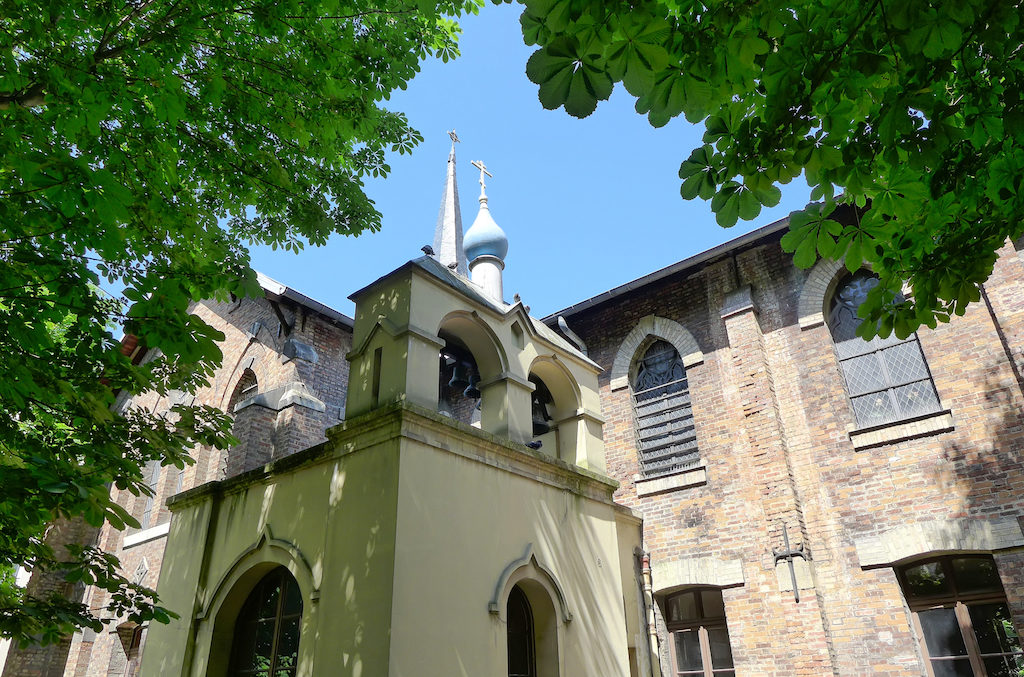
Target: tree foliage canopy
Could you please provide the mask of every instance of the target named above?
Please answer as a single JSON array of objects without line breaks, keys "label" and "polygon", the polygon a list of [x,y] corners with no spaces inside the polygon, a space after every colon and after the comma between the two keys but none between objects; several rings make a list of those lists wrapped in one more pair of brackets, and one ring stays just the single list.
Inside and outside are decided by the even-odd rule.
[{"label": "tree foliage canopy", "polygon": [[[331,233],[354,234],[379,228],[381,218],[363,192],[363,177],[387,174],[386,153],[407,152],[421,139],[403,115],[382,109],[381,102],[416,74],[420,59],[455,55],[457,27],[451,17],[477,8],[468,0],[203,0],[0,1],[0,365],[0,572],[22,565],[108,590],[109,607],[96,610],[56,597],[32,598],[11,585],[0,586],[0,633],[25,641],[51,640],[63,632],[113,616],[167,619],[150,592],[124,579],[112,558],[89,546],[56,552],[44,541],[44,529],[56,518],[83,518],[91,524],[139,525],[109,498],[110,485],[138,494],[148,492],[140,470],[150,460],[182,466],[194,444],[227,444],[228,419],[209,407],[176,405],[169,413],[130,408],[119,416],[110,412],[117,392],[194,392],[205,384],[221,357],[215,341],[223,336],[188,311],[193,301],[258,291],[244,244],[250,241],[297,250],[307,243],[322,244]],[[137,365],[120,352],[114,332],[119,323],[156,357]],[[104,281],[124,290],[122,298],[111,298],[99,290]]]},{"label": "tree foliage canopy", "polygon": [[[705,124],[704,144],[680,164],[681,196],[709,200],[721,226],[751,219],[780,200],[780,186],[803,174],[817,203],[793,214],[784,244],[800,266],[809,267],[820,257],[844,260],[851,272],[868,263],[882,280],[861,310],[864,331],[906,336],[921,325],[935,326],[980,298],[980,284],[990,276],[999,246],[1024,232],[1024,100],[1024,30],[1020,0],[871,0],[860,3],[826,0],[740,2],[703,0],[608,2],[601,0],[526,0],[521,22],[526,43],[540,46],[526,65],[544,106],[587,117],[619,81],[636,100],[636,109],[658,127],[678,116]],[[856,206],[853,222],[842,223],[830,218],[841,203]],[[904,302],[895,301],[905,282],[913,290]]]}]

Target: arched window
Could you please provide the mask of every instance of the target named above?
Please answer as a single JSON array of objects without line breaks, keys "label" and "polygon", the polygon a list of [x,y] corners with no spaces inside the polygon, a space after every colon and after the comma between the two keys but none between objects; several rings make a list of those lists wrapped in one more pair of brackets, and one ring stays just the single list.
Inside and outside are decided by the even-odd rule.
[{"label": "arched window", "polygon": [[674,675],[692,675],[706,677],[717,675],[733,677],[735,673],[726,621],[724,602],[721,590],[704,588],[690,590],[670,596],[665,601],[665,616],[667,627],[672,636],[670,643]]},{"label": "arched window", "polygon": [[233,677],[252,676],[294,677],[296,673],[302,609],[301,593],[297,582],[284,567],[277,567],[261,579],[252,591],[238,614],[235,626],[229,675]]},{"label": "arched window", "polygon": [[153,520],[153,511],[156,501],[161,471],[161,464],[159,460],[150,460],[146,467],[145,472],[147,485],[152,493],[151,495],[146,495],[142,512],[139,520],[140,524],[140,528],[144,529],[148,528]]},{"label": "arched window", "polygon": [[636,366],[633,381],[633,394],[636,417],[640,468],[644,478],[653,478],[674,473],[696,465],[699,460],[691,403],[685,371],[681,357],[673,345],[663,340],[657,340],[649,346]]},{"label": "arched window", "polygon": [[508,677],[537,677],[534,625],[532,609],[524,592],[516,585],[511,590],[508,601],[507,611]]},{"label": "arched window", "polygon": [[989,556],[955,556],[934,558],[900,567],[897,574],[913,616],[922,652],[928,662],[928,675],[936,677],[949,676],[1016,676],[1024,672],[1024,656],[1017,630],[1014,626],[994,560]]},{"label": "arched window", "polygon": [[860,428],[900,421],[940,410],[940,403],[916,334],[901,340],[893,334],[884,339],[879,337],[866,341],[857,336],[857,330],[863,321],[857,314],[857,310],[871,289],[878,284],[877,277],[869,271],[861,270],[841,280],[832,299],[828,322],[844,377],[857,424]]},{"label": "arched window", "polygon": [[225,412],[229,414],[234,414],[235,406],[242,401],[257,394],[258,390],[258,381],[256,375],[252,370],[247,368],[243,372],[230,398]]}]

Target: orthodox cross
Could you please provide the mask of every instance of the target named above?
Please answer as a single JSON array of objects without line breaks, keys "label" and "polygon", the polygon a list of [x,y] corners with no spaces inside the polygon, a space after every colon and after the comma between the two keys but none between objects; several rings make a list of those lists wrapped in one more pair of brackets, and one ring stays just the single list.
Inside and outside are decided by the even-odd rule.
[{"label": "orthodox cross", "polygon": [[802,543],[798,549],[792,549],[789,542],[787,526],[783,520],[782,525],[782,530],[784,545],[784,550],[779,550],[773,549],[773,553],[776,565],[780,560],[787,560],[792,582],[795,601],[798,604],[800,600],[799,593],[799,588],[796,576],[794,562],[794,557],[799,557],[806,561],[809,559],[809,552],[806,552]]},{"label": "orthodox cross", "polygon": [[480,170],[481,173],[479,182],[481,186],[482,195],[485,188],[485,180],[484,176],[493,178],[493,174],[487,171],[485,164],[481,161],[472,161],[471,164]]}]

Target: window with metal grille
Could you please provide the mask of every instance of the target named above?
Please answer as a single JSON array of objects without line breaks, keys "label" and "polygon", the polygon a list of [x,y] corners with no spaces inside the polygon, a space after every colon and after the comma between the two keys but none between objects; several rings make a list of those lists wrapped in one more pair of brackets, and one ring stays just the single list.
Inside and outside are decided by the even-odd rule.
[{"label": "window with metal grille", "polygon": [[296,673],[303,604],[300,590],[296,581],[284,567],[278,567],[269,573],[257,584],[239,612],[235,627],[229,676],[234,677],[295,677]]},{"label": "window with metal grille", "polygon": [[668,342],[658,339],[646,351],[637,366],[633,389],[640,467],[643,478],[654,478],[681,471],[696,465],[699,460],[691,403],[684,366],[677,350]]},{"label": "window with metal grille", "polygon": [[863,321],[857,314],[857,310],[871,289],[879,283],[871,271],[861,270],[843,280],[833,296],[828,321],[858,427],[867,427],[895,422],[938,411],[940,403],[916,334],[900,340],[893,333],[887,338],[876,337],[868,341],[857,336],[857,330]]},{"label": "window with metal grille", "polygon": [[992,556],[944,556],[900,567],[897,574],[912,613],[929,677],[959,676],[1016,677],[1024,673],[1024,650],[1007,604],[1004,590]]},{"label": "window with metal grille", "polygon": [[146,470],[148,475],[147,485],[153,494],[146,497],[140,520],[140,528],[144,529],[149,527],[153,516],[153,511],[158,490],[161,471],[161,465],[159,460],[153,460],[148,463]]}]

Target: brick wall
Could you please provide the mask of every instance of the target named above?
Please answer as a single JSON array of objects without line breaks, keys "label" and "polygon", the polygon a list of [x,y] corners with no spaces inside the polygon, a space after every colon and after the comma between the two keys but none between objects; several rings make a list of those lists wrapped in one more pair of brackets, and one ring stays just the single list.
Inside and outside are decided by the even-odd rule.
[{"label": "brick wall", "polygon": [[[225,409],[245,368],[256,373],[259,394],[297,382],[325,406],[323,412],[294,404],[277,410],[253,405],[237,411],[233,431],[240,444],[225,452],[201,446],[192,453],[195,462],[182,473],[172,466],[161,469],[148,530],[130,529],[122,532],[106,527],[88,534],[59,522],[54,537],[61,542],[95,539],[103,548],[118,555],[125,575],[132,579],[143,560],[147,570],[141,583],[155,589],[165,546],[165,530],[171,517],[165,502],[173,494],[305,449],[325,439],[324,431],[341,420],[349,368],[344,356],[351,348],[351,330],[333,320],[301,306],[282,301],[278,307],[291,331],[286,331],[268,299],[244,299],[227,303],[202,302],[192,312],[225,333],[222,366],[206,387],[196,394],[195,402]],[[128,661],[122,639],[116,632],[120,619],[110,619],[103,633],[78,633],[53,647],[11,650],[2,677],[96,677],[123,674]],[[160,411],[183,399],[181,395],[165,397],[152,394],[137,397],[130,405]],[[139,519],[147,499],[113,489],[112,497]],[[85,600],[92,608],[102,608],[106,601],[106,592],[90,588],[83,591]],[[289,339],[310,347],[317,357],[313,361],[308,351],[289,358],[284,348]],[[61,582],[34,574],[29,586],[57,585]]]},{"label": "brick wall", "polygon": [[[601,381],[609,473],[622,483],[615,498],[645,515],[645,545],[654,567],[674,560],[741,562],[744,583],[723,590],[738,675],[920,675],[924,669],[901,591],[891,564],[861,566],[856,542],[919,524],[960,525],[1024,517],[1024,488],[1021,341],[1024,337],[1024,299],[1019,286],[1024,267],[1014,248],[1007,245],[986,288],[987,301],[973,305],[964,317],[918,334],[943,407],[950,410],[953,428],[858,449],[850,437],[855,424],[827,325],[800,327],[798,306],[809,273],[796,269],[772,238],[627,293],[566,318],[588,345],[591,357],[606,369]],[[677,322],[695,337],[705,360],[686,369],[701,455],[707,481],[645,496],[637,492],[638,465],[630,389],[613,383],[610,372],[626,336],[649,314]],[[1018,629],[1024,631],[1024,573],[1019,546],[993,552]],[[786,523],[792,544],[809,548],[813,564],[802,572],[800,604],[796,604],[784,562],[777,572],[772,550],[782,547],[780,524]],[[654,580],[655,590],[676,582]],[[742,310],[746,286],[750,307]]]}]

